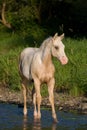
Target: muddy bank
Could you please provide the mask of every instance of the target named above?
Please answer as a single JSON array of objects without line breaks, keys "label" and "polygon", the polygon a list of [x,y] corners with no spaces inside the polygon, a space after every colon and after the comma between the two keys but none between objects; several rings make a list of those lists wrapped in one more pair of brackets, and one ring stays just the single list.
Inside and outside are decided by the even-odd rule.
[{"label": "muddy bank", "polygon": [[[58,93],[56,92],[54,93],[55,97],[55,105],[58,110],[68,111],[75,110],[78,112],[84,113],[87,114],[87,98],[85,97],[74,97],[67,95],[69,94]],[[11,91],[7,88],[3,87],[0,86],[0,102],[12,103],[17,104],[23,104],[23,100],[22,91],[18,92]],[[42,106],[49,107],[50,107],[50,103],[49,102],[48,97],[46,97],[42,99]],[[29,90],[27,97],[28,101],[27,99],[29,105],[33,105],[32,102],[31,93]]]}]

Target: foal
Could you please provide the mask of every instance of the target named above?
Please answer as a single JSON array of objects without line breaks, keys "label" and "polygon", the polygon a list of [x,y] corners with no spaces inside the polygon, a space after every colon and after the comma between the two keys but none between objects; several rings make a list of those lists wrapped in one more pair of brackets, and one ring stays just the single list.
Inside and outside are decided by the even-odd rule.
[{"label": "foal", "polygon": [[[33,78],[34,84],[34,88],[35,90],[33,95],[34,113],[34,117],[38,119],[42,118],[41,117],[41,113],[40,110],[41,100],[40,87],[42,83],[47,83],[49,96],[49,100],[52,108],[52,116],[55,122],[57,122],[57,119],[54,104],[54,96],[53,91],[55,83],[54,74],[55,70],[54,66],[52,62],[52,56],[57,58],[61,63],[62,65],[67,64],[68,60],[68,59],[64,51],[65,46],[63,45],[62,40],[64,38],[64,34],[63,34],[59,36],[58,37],[57,33],[52,37],[50,37],[43,41],[43,42],[40,47],[41,48],[27,48],[22,51],[20,55],[19,64],[19,69],[21,74],[22,80],[22,84],[24,100],[24,115],[27,115],[26,97],[27,87],[27,82],[31,81]],[[37,104],[37,108],[36,106]]]}]

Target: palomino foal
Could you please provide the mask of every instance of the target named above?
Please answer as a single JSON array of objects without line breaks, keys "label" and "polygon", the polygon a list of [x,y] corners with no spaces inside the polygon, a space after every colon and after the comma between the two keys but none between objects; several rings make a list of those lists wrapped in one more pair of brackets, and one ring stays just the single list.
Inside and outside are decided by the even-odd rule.
[{"label": "palomino foal", "polygon": [[34,112],[34,117],[38,119],[42,118],[41,117],[41,113],[40,110],[41,100],[40,87],[42,83],[47,83],[49,96],[49,100],[52,108],[52,116],[55,122],[57,122],[57,119],[54,104],[54,96],[53,91],[55,83],[54,74],[55,70],[54,66],[52,62],[52,56],[57,58],[61,63],[62,65],[67,64],[68,60],[68,59],[64,51],[65,46],[64,45],[62,42],[63,37],[64,39],[64,34],[63,34],[59,36],[58,37],[57,33],[52,37],[50,37],[43,41],[43,42],[40,47],[41,48],[27,48],[22,51],[20,55],[19,63],[19,67],[22,79],[22,84],[24,100],[24,115],[28,114],[27,113],[26,98],[27,84],[27,80],[28,82],[32,80],[34,81],[34,92],[33,96]]}]

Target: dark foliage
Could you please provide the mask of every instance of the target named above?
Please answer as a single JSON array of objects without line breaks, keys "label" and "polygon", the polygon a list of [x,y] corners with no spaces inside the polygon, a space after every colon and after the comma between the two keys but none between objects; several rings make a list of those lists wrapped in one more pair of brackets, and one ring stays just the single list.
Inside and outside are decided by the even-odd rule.
[{"label": "dark foliage", "polygon": [[[44,27],[46,30],[47,28],[48,33],[52,33],[56,32],[56,31],[60,33],[65,32],[66,35],[69,36],[73,36],[75,37],[80,36],[86,37],[87,35],[87,25],[86,27],[87,19],[87,1],[85,0],[47,0],[46,1],[42,0],[20,0],[22,1],[14,0],[5,0],[6,5],[5,14],[7,21],[11,24],[13,32],[14,31],[18,31],[23,32],[23,35],[30,32],[30,28],[32,31],[32,26],[36,25]],[[0,3],[0,9],[2,9],[3,0]]]}]

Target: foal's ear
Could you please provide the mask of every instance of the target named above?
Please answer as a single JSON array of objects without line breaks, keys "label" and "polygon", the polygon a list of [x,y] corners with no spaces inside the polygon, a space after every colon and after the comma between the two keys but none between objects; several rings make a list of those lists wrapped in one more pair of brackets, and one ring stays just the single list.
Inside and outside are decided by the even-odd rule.
[{"label": "foal's ear", "polygon": [[58,37],[58,33],[54,33],[56,34],[53,36],[53,39],[57,39],[55,38]]},{"label": "foal's ear", "polygon": [[63,34],[59,36],[61,40],[64,38],[64,32]]}]

